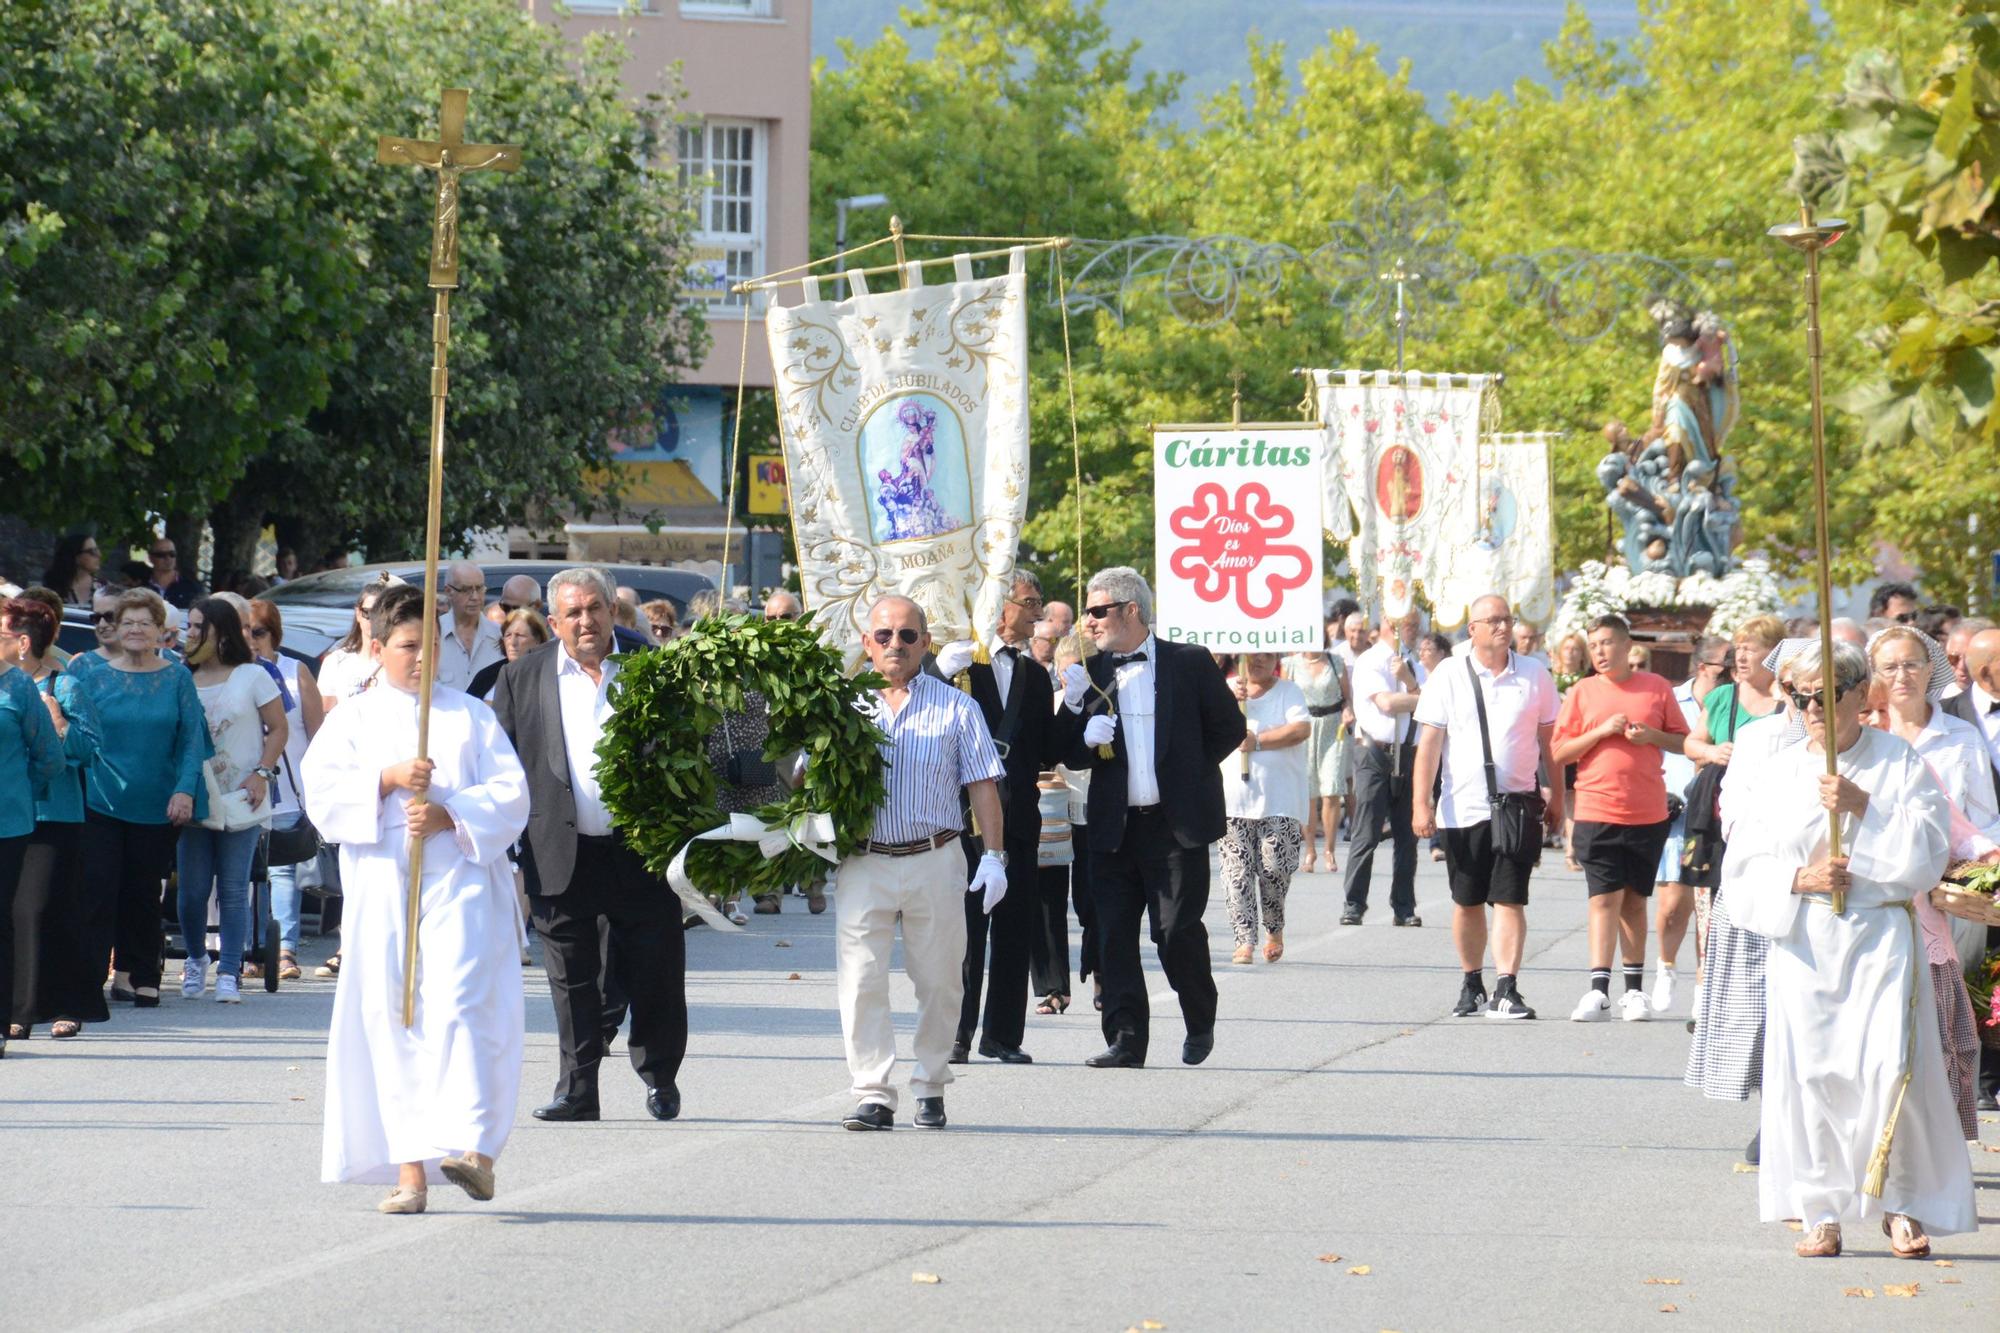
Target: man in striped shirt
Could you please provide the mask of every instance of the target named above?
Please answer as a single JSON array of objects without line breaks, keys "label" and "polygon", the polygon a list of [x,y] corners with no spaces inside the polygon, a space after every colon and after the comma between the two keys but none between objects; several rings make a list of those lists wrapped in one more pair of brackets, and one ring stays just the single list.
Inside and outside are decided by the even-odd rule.
[{"label": "man in striped shirt", "polygon": [[1005,852],[986,851],[968,883],[965,858],[959,846],[960,790],[964,789],[987,848],[1004,848],[1002,807],[996,783],[1005,770],[974,700],[947,683],[918,671],[931,642],[924,613],[914,600],[892,594],[873,606],[864,646],[871,663],[889,684],[876,695],[887,788],[866,844],[839,866],[835,899],[839,1010],[856,1106],[842,1121],[851,1130],[891,1130],[898,1093],[890,1081],[896,1057],[888,968],[899,916],[902,923],[905,967],[918,996],[912,1083],[917,1127],[944,1128],[943,1087],[954,1078],[948,1062],[961,1008],[967,932],[961,894],[980,891],[989,914],[1006,893]]}]

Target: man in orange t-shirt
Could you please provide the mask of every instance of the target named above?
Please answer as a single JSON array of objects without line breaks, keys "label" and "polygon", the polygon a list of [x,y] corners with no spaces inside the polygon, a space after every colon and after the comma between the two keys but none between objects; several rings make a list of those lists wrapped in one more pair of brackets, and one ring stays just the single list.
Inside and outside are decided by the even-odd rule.
[{"label": "man in orange t-shirt", "polygon": [[1552,754],[1556,764],[1576,764],[1573,855],[1585,872],[1589,901],[1588,931],[1591,986],[1571,1015],[1572,1021],[1600,1021],[1610,1017],[1609,984],[1614,940],[1621,944],[1625,986],[1619,1005],[1621,1019],[1638,1022],[1651,1016],[1643,988],[1647,908],[1671,820],[1662,769],[1662,750],[1680,753],[1689,729],[1666,679],[1630,666],[1630,625],[1620,616],[1607,614],[1594,621],[1585,643],[1596,674],[1578,682],[1565,698],[1553,734]]}]

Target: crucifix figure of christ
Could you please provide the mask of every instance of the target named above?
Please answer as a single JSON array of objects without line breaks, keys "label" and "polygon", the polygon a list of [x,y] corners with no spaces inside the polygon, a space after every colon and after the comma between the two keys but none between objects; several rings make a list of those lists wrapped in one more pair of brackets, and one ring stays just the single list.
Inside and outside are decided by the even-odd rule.
[{"label": "crucifix figure of christ", "polygon": [[[439,626],[437,584],[440,543],[445,402],[448,385],[449,295],[458,284],[460,175],[483,170],[516,171],[523,159],[517,145],[464,144],[463,133],[469,95],[465,89],[446,89],[442,96],[438,140],[430,141],[388,136],[378,138],[378,164],[413,165],[435,170],[438,175],[427,285],[434,290],[433,359],[430,381],[431,410],[421,675],[418,696],[418,758],[428,758],[430,717]],[[414,1027],[418,953],[418,927],[423,871],[423,842],[415,839],[410,843],[403,1015],[404,1027]]]}]

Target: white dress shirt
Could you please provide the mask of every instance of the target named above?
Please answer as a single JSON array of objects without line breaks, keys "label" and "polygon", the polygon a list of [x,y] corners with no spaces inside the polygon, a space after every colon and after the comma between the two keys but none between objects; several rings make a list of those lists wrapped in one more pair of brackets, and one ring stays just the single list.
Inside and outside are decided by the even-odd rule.
[{"label": "white dress shirt", "polygon": [[1394,677],[1394,666],[1399,656],[1389,645],[1378,643],[1357,656],[1352,669],[1350,695],[1356,719],[1356,731],[1375,744],[1385,745],[1406,740],[1409,735],[1409,714],[1387,714],[1374,704],[1373,696],[1379,693],[1404,693],[1404,688]]},{"label": "white dress shirt", "polygon": [[441,618],[439,628],[439,654],[435,677],[436,682],[461,691],[467,690],[476,673],[494,662],[504,660],[499,627],[482,615],[477,619],[472,648],[468,652],[456,631],[453,614],[447,611]]},{"label": "white dress shirt", "polygon": [[608,656],[600,666],[600,680],[594,682],[558,640],[557,647],[557,682],[561,720],[576,812],[576,832],[581,836],[603,837],[612,834],[611,816],[604,804],[596,772],[596,748],[612,711],[607,694],[621,664]]},{"label": "white dress shirt", "polygon": [[1967,691],[1978,728],[1986,744],[1990,760],[1995,767],[2000,767],[2000,712],[1995,711],[2000,705],[1983,687],[1975,683]]},{"label": "white dress shirt", "polygon": [[1013,672],[1020,656],[1026,656],[1026,646],[1013,644],[1004,644],[992,653],[991,664],[1000,701],[1003,709],[1009,696]]},{"label": "white dress shirt", "polygon": [[1554,726],[1559,710],[1558,692],[1548,669],[1537,660],[1510,653],[1508,661],[1497,673],[1471,657],[1439,666],[1424,690],[1413,718],[1419,723],[1443,729],[1441,797],[1436,811],[1439,825],[1450,828],[1468,828],[1491,819],[1479,717],[1465,663],[1477,672],[1491,739],[1497,784],[1500,791],[1521,793],[1538,791],[1541,728]]},{"label": "white dress shirt", "polygon": [[1138,651],[1145,659],[1128,661],[1114,665],[1114,677],[1117,687],[1118,726],[1122,736],[1128,764],[1128,806],[1151,806],[1161,801],[1156,768],[1155,716],[1157,643],[1150,633]]}]

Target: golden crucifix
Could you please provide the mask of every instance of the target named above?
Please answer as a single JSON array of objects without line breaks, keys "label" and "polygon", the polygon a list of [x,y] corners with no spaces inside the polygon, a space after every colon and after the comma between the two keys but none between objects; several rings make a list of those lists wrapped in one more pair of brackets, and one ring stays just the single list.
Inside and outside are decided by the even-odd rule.
[{"label": "golden crucifix", "polygon": [[[438,173],[428,284],[434,291],[433,358],[430,381],[431,411],[423,621],[418,716],[418,758],[428,758],[428,733],[439,633],[437,582],[440,543],[445,402],[448,385],[449,294],[458,284],[459,220],[459,178],[463,173],[490,169],[513,173],[522,163],[518,146],[463,143],[463,133],[469,95],[465,89],[446,89],[442,96],[438,139],[430,142],[383,135],[378,140],[378,164],[424,166]],[[423,843],[415,839],[410,843],[404,972],[403,1021],[406,1028],[415,1025],[418,931],[423,870]]]}]

